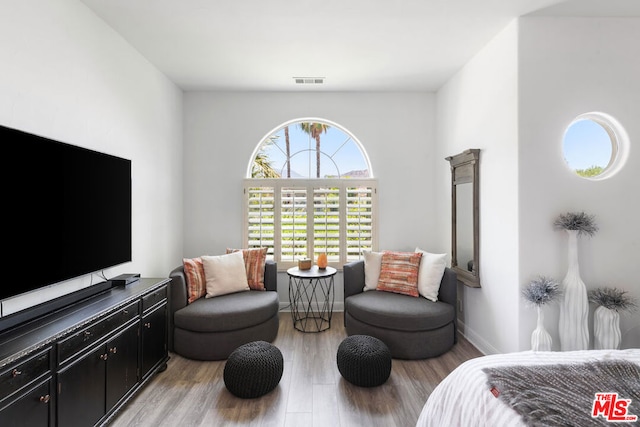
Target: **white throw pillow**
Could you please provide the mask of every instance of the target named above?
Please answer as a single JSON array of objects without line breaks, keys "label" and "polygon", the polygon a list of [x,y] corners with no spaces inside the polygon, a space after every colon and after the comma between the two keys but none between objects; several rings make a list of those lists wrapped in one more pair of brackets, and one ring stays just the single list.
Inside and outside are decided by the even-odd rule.
[{"label": "white throw pillow", "polygon": [[373,252],[368,250],[363,252],[364,257],[365,285],[363,291],[376,290],[378,284],[381,268],[382,256],[382,252]]},{"label": "white throw pillow", "polygon": [[435,254],[424,251],[417,247],[415,252],[422,252],[422,258],[420,264],[418,276],[418,291],[420,295],[427,299],[435,302],[438,301],[438,296],[440,284],[444,273],[447,261],[447,254]]},{"label": "white throw pillow", "polygon": [[237,292],[250,290],[248,283],[246,270],[242,251],[238,251],[230,254],[215,256],[201,256],[205,273],[206,289],[206,298],[218,296]]}]

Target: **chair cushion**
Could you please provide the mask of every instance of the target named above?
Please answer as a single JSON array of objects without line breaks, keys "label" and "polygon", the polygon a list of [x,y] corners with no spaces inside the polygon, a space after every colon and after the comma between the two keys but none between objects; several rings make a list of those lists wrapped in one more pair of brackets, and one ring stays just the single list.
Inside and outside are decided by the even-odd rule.
[{"label": "chair cushion", "polygon": [[364,323],[381,328],[403,331],[426,331],[440,328],[452,322],[455,317],[455,310],[452,305],[442,302],[435,302],[422,298],[417,298],[401,294],[386,292],[365,292],[345,298],[345,309],[354,318]]},{"label": "chair cushion", "polygon": [[447,262],[447,253],[435,254],[427,252],[417,247],[414,251],[423,253],[421,258],[418,276],[418,291],[421,296],[432,301],[437,301],[440,286]]},{"label": "chair cushion", "polygon": [[377,289],[379,291],[393,292],[415,297],[419,297],[418,286],[417,288],[420,262],[422,256],[422,252],[408,252],[386,251],[382,254],[381,265],[381,269]]},{"label": "chair cushion", "polygon": [[382,252],[375,252],[368,250],[363,251],[364,263],[364,275],[365,285],[363,291],[375,290],[377,288],[381,269],[382,256]]},{"label": "chair cushion", "polygon": [[246,270],[248,286],[253,290],[265,290],[264,280],[266,259],[268,248],[264,247],[265,248],[253,248],[239,249],[227,248],[226,250],[227,254],[235,252],[242,251]]},{"label": "chair cushion", "polygon": [[278,292],[249,290],[249,291],[224,295],[213,298],[201,298],[175,312],[174,319],[175,327],[196,332],[212,332],[231,331],[245,328],[260,324],[272,318],[279,310]]},{"label": "chair cushion", "polygon": [[206,295],[206,283],[204,269],[201,256],[191,259],[184,258],[183,261],[184,274],[185,276],[188,294],[188,302],[189,304],[198,299]]},{"label": "chair cushion", "polygon": [[246,270],[243,256],[241,252],[234,253],[216,256],[201,256],[205,273],[206,289],[206,298],[210,298],[237,292],[249,291]]}]

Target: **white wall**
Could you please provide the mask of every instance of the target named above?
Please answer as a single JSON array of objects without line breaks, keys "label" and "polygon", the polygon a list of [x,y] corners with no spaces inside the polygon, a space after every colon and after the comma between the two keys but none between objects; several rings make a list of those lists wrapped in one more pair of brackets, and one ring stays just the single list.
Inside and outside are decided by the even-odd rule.
[{"label": "white wall", "polygon": [[[552,223],[558,214],[570,211],[584,211],[595,216],[600,229],[592,238],[579,238],[579,257],[582,277],[588,289],[603,286],[614,286],[627,291],[640,302],[640,223],[638,219],[640,208],[640,153],[638,144],[640,139],[640,18],[567,18],[529,17],[520,20],[520,150],[519,154],[520,174],[520,283],[525,284],[536,274],[546,274],[562,281],[567,269],[567,239],[565,233],[553,230]],[[630,149],[627,164],[618,174],[604,181],[593,182],[578,178],[565,167],[561,151],[563,133],[574,118],[580,114],[599,110],[613,116],[625,127],[630,139]],[[621,316],[622,348],[640,347],[640,310],[633,315]],[[531,331],[536,327],[534,310],[522,310],[520,348],[528,348]],[[554,341],[554,349],[560,348],[557,330],[558,306],[547,308],[546,325]],[[592,323],[593,306],[589,317]]]},{"label": "white wall", "polygon": [[437,92],[437,168],[438,177],[437,196],[439,241],[450,250],[450,165],[444,158],[471,148],[480,148],[480,274],[481,288],[459,287],[461,329],[466,337],[485,353],[517,351],[519,334],[517,301],[518,295],[518,173],[517,90],[518,74],[517,63],[517,23],[513,22],[498,35]]},{"label": "white wall", "polygon": [[[569,18],[527,17],[515,21],[491,42],[437,93],[438,157],[454,154],[468,148],[481,148],[481,289],[462,288],[463,308],[461,315],[465,335],[483,351],[489,353],[530,349],[531,333],[535,327],[536,311],[525,305],[519,290],[537,275],[546,275],[561,281],[567,270],[567,239],[564,233],[554,230],[552,224],[558,214],[570,211],[584,211],[595,216],[600,229],[593,238],[580,238],[581,273],[588,289],[603,286],[616,286],[640,302],[640,225],[636,220],[640,206],[640,157],[636,151],[640,131],[639,113],[640,85],[640,21],[636,18]],[[631,142],[626,167],[610,179],[596,182],[580,179],[568,170],[562,156],[562,137],[567,126],[580,114],[594,111],[607,112],[623,124]],[[640,347],[640,311],[621,317],[622,348]],[[558,305],[545,307],[545,325],[554,340],[553,349],[559,349],[558,324]],[[437,198],[442,204],[449,200],[449,170],[441,166],[438,170]],[[448,239],[449,213],[439,216],[442,242]],[[589,322],[592,331],[593,306]]]},{"label": "white wall", "polygon": [[[76,145],[132,159],[133,239],[133,261],[104,271],[108,278],[124,272],[138,272],[147,277],[166,277],[173,266],[182,256],[181,204],[182,176],[182,92],[143,58],[109,27],[78,0],[60,0],[44,2],[37,0],[3,2],[0,18],[0,124]],[[99,280],[96,275],[88,275],[2,303],[5,314],[89,285]],[[47,254],[36,254],[33,267],[37,269],[37,257]],[[17,159],[27,164],[29,159]]]},{"label": "white wall", "polygon": [[[417,245],[428,251],[441,251],[433,225],[436,213],[441,207],[433,203],[435,174],[434,146],[435,128],[435,95],[425,93],[252,93],[190,92],[185,94],[185,170],[185,257],[223,253],[227,247],[239,247],[242,243],[242,182],[253,151],[269,131],[291,119],[309,117],[323,118],[339,124],[354,134],[363,145],[369,156],[376,176],[379,180],[379,249],[414,250]],[[336,307],[342,307],[342,280],[340,276],[336,280]],[[287,301],[287,279],[285,275],[279,279],[281,301]]]}]

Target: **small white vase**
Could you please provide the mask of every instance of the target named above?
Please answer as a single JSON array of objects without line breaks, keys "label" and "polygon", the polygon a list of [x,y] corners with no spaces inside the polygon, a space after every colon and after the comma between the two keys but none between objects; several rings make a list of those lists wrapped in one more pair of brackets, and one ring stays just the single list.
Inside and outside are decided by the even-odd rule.
[{"label": "small white vase", "polygon": [[551,351],[552,339],[550,335],[544,327],[544,317],[542,307],[538,305],[537,310],[538,316],[536,329],[533,332],[531,336],[531,347],[533,351]]},{"label": "small white vase", "polygon": [[619,323],[620,318],[619,313],[614,310],[609,309],[603,306],[599,306],[594,313],[594,349],[618,349],[621,341],[621,333]]},{"label": "small white vase", "polygon": [[589,346],[588,315],[588,300],[586,288],[584,283],[580,277],[579,271],[577,238],[578,234],[578,230],[566,230],[569,236],[568,243],[568,270],[566,275],[562,282],[563,288],[563,296],[560,307],[559,326],[559,334],[561,349],[563,351],[582,350],[587,350]]}]

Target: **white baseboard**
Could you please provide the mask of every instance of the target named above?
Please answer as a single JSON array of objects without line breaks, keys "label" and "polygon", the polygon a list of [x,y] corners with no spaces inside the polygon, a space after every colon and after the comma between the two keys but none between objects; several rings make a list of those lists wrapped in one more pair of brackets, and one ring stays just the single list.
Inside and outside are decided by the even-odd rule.
[{"label": "white baseboard", "polygon": [[462,335],[473,345],[481,352],[485,355],[492,354],[496,354],[501,353],[479,335],[469,328],[463,322],[459,320],[458,323],[458,332]]}]

